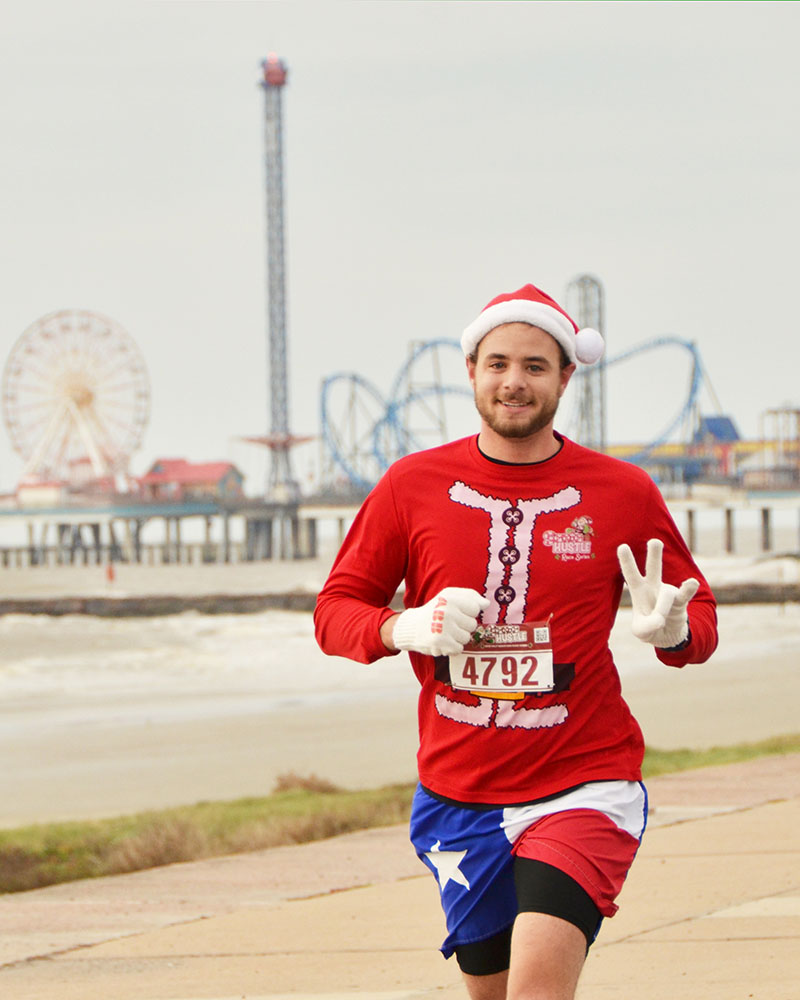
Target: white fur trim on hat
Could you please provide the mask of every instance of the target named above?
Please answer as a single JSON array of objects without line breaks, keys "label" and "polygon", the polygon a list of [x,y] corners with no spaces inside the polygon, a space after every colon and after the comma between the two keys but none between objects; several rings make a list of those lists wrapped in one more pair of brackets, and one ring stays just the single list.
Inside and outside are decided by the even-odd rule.
[{"label": "white fur trim on hat", "polygon": [[485,335],[498,326],[514,322],[523,322],[539,328],[550,334],[564,349],[571,363],[581,362],[587,365],[595,364],[602,356],[604,348],[603,338],[598,331],[588,328],[580,330],[577,334],[570,320],[561,312],[545,303],[522,299],[510,299],[489,306],[464,330],[461,340],[462,349],[465,355],[471,355]]}]

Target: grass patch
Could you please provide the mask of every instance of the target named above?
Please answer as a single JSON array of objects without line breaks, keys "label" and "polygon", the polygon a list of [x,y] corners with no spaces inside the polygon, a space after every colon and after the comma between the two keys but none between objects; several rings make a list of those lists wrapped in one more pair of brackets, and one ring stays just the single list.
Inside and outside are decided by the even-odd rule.
[{"label": "grass patch", "polygon": [[223,802],[202,802],[194,805],[110,819],[40,825],[0,831],[0,893],[15,892],[73,880],[128,872],[179,862],[317,840],[360,829],[403,822],[408,818],[414,785],[394,785],[372,790],[345,791],[320,778],[281,775],[271,796]]},{"label": "grass patch", "polygon": [[646,749],[643,767],[643,774],[645,778],[667,773],[708,766],[721,765],[742,762],[760,757],[800,752],[800,734],[771,738],[758,742],[737,744],[700,750],[682,749],[670,750]]},{"label": "grass patch", "polygon": [[[124,873],[167,864],[322,839],[355,830],[407,822],[415,785],[393,785],[371,790],[345,790],[313,775],[304,777],[289,773],[279,777],[272,795],[225,802],[212,802],[97,821],[48,824],[0,831],[0,893],[16,892],[79,879]],[[645,777],[699,767],[739,762],[765,756],[800,752],[800,734],[756,742],[699,750],[682,749],[670,751],[647,748],[643,769]]]}]

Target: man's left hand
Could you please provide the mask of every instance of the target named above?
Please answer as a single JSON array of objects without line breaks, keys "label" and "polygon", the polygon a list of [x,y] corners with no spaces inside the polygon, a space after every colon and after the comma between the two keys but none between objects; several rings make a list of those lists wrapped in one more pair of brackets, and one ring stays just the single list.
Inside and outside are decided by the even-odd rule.
[{"label": "man's left hand", "polygon": [[688,578],[678,587],[662,582],[662,562],[663,542],[651,538],[647,544],[646,568],[644,576],[640,573],[630,548],[627,544],[619,545],[617,552],[621,571],[630,592],[633,610],[632,629],[634,635],[642,641],[664,649],[678,647],[687,640],[689,633],[687,606],[699,587],[699,582],[693,578]]}]

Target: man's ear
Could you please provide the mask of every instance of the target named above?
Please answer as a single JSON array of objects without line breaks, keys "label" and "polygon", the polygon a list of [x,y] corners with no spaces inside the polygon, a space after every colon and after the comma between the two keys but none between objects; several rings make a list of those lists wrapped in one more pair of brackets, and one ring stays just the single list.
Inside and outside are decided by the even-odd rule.
[{"label": "man's ear", "polygon": [[577,366],[574,364],[570,364],[560,370],[560,388],[559,397],[564,393],[571,378],[575,371]]},{"label": "man's ear", "polygon": [[475,378],[475,374],[476,362],[472,360],[468,355],[465,359],[467,371],[470,383],[474,385]]}]

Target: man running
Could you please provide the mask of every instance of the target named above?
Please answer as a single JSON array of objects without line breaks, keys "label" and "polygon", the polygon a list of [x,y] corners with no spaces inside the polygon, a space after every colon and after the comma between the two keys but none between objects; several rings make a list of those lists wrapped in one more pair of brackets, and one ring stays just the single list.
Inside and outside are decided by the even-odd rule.
[{"label": "man running", "polygon": [[[645,829],[648,802],[640,774],[645,741],[623,697],[608,641],[625,580],[632,596],[634,633],[670,667],[705,661],[717,646],[715,601],[653,482],[640,468],[582,447],[553,430],[557,407],[578,362],[591,365],[602,357],[603,341],[595,330],[581,330],[555,301],[532,284],[494,299],[465,330],[461,342],[480,420],[479,434],[398,460],[363,503],[319,597],[315,617],[317,639],[324,652],[368,663],[405,649],[420,683],[418,785],[412,809],[411,838],[419,856],[437,878],[449,933],[441,949],[446,958],[455,954],[472,1000],[572,1000],[584,959],[604,917],[610,916]],[[403,581],[405,610],[398,614],[389,605]]]}]

